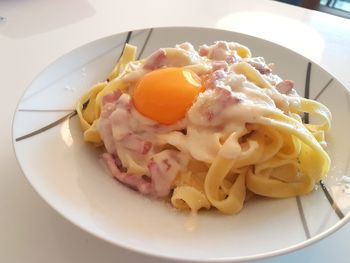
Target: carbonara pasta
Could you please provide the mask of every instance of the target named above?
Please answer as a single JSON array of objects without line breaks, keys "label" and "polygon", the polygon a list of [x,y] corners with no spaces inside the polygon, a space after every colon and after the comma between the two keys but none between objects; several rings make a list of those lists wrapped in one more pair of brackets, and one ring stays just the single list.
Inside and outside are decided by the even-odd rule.
[{"label": "carbonara pasta", "polygon": [[[211,45],[202,45],[197,52],[190,43],[183,43],[173,48],[162,48],[142,60],[135,60],[136,47],[127,44],[118,63],[108,77],[107,81],[96,84],[78,101],[77,110],[85,140],[100,146],[104,146],[106,150],[102,157],[112,176],[122,183],[145,195],[169,200],[175,208],[196,211],[213,207],[224,213],[236,213],[240,211],[248,197],[254,194],[274,198],[285,198],[309,193],[320,180],[326,176],[330,166],[330,160],[324,149],[326,145],[325,132],[330,128],[331,112],[319,102],[300,97],[295,90],[293,81],[282,79],[272,72],[273,64],[267,64],[262,57],[253,57],[248,47],[232,42],[218,41]],[[318,123],[303,123],[302,114],[309,114],[317,117]]]}]

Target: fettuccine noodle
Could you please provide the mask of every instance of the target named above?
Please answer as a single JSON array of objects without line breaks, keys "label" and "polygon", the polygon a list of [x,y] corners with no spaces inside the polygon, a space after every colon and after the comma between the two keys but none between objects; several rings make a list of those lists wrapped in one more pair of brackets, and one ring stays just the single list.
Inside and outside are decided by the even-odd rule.
[{"label": "fettuccine noodle", "polygon": [[[243,207],[248,198],[254,194],[274,198],[286,198],[306,194],[312,191],[317,183],[326,176],[330,166],[330,160],[324,148],[326,144],[325,135],[331,124],[331,114],[327,107],[316,101],[300,97],[295,90],[293,81],[283,79],[272,73],[272,65],[266,63],[262,57],[253,57],[248,47],[232,42],[219,41],[210,46],[202,45],[197,52],[190,43],[184,43],[172,48],[160,49],[144,59],[136,60],[136,47],[127,44],[119,61],[105,82],[98,83],[82,96],[77,105],[77,110],[84,136],[84,140],[106,148],[106,153],[102,156],[111,174],[122,183],[146,195],[169,200],[175,208],[196,211],[213,207],[224,213],[238,213]],[[303,123],[302,114],[307,114],[320,121],[316,123]]]}]

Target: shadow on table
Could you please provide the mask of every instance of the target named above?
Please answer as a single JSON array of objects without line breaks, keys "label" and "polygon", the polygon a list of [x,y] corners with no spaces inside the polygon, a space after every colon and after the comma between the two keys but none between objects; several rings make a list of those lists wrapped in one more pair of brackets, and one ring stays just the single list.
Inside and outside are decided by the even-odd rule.
[{"label": "shadow on table", "polygon": [[29,1],[23,0],[2,0],[0,3],[0,15],[7,18],[6,20],[1,22],[0,27],[0,34],[12,38],[23,38],[47,32],[61,28],[67,25],[73,24],[94,15],[96,13],[94,9],[87,0],[77,0],[73,1],[67,0],[56,1],[34,0]]}]

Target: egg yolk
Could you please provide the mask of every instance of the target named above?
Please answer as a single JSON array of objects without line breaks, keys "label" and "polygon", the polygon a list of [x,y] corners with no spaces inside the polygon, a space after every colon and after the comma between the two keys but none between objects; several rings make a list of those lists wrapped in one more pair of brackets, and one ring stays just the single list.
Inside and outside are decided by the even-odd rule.
[{"label": "egg yolk", "polygon": [[197,97],[200,92],[204,90],[203,86],[201,84],[201,80],[197,74],[190,70],[181,68],[163,68],[147,73],[137,84],[133,93],[133,103],[138,112],[147,117],[162,124],[172,124],[182,119]]}]

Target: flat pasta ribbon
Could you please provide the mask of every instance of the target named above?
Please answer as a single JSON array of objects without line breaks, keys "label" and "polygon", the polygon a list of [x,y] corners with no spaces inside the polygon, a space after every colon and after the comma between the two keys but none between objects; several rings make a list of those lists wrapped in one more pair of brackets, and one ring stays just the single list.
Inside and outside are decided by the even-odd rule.
[{"label": "flat pasta ribbon", "polygon": [[102,140],[98,132],[97,127],[98,119],[100,118],[102,103],[102,98],[109,93],[114,91],[119,90],[125,91],[127,84],[120,79],[117,78],[125,68],[125,67],[129,62],[134,60],[136,55],[136,47],[128,44],[126,44],[123,51],[122,55],[119,61],[113,70],[108,77],[108,82],[99,83],[94,86],[86,93],[80,98],[77,104],[76,109],[84,135],[84,140],[90,142],[97,144],[97,145],[102,143]]}]

